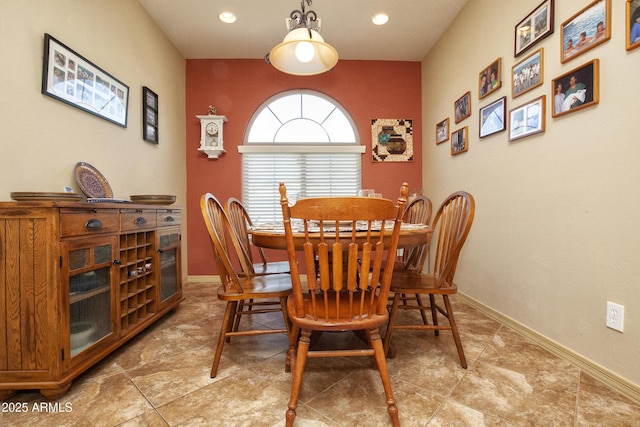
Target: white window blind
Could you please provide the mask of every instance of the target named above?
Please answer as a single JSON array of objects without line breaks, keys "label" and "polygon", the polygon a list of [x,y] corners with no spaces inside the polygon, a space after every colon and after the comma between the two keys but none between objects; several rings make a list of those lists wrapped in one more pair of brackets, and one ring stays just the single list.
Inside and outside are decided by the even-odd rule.
[{"label": "white window blind", "polygon": [[284,182],[287,188],[287,194],[291,203],[300,198],[323,196],[356,195],[361,186],[361,153],[244,153],[243,158],[243,202],[255,223],[280,221],[282,217],[278,187],[280,182]]},{"label": "white window blind", "polygon": [[292,202],[299,198],[323,196],[356,195],[361,186],[361,157],[366,148],[359,144],[355,125],[345,110],[334,100],[316,92],[303,90],[285,92],[272,97],[257,110],[246,133],[244,145],[237,147],[242,156],[242,200],[254,223],[261,223],[281,221],[282,217],[278,187],[280,182],[286,183],[288,199]]}]

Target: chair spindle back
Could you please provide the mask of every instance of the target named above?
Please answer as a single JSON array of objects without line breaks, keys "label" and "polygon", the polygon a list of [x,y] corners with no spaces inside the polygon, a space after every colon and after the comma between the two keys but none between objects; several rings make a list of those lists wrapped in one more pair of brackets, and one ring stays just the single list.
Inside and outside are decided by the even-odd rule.
[{"label": "chair spindle back", "polygon": [[[419,196],[414,199],[407,205],[403,217],[404,223],[429,225],[431,220],[432,210],[432,202],[427,196]],[[403,249],[402,265],[406,269],[421,269],[423,266],[418,264],[425,261],[423,255],[426,249],[427,244]]]},{"label": "chair spindle back", "polygon": [[453,283],[455,273],[460,252],[469,233],[474,218],[475,208],[475,202],[472,195],[463,191],[459,191],[452,194],[443,202],[435,216],[432,225],[438,236],[435,247],[434,274],[438,279],[436,287],[440,288]]},{"label": "chair spindle back", "polygon": [[[329,324],[361,321],[376,315],[385,314],[398,239],[408,188],[407,183],[403,184],[397,206],[390,200],[379,198],[349,197],[335,197],[300,199],[293,206],[289,206],[285,185],[280,183],[281,201],[293,289],[293,299],[296,317]],[[304,233],[303,254],[301,262],[306,268],[307,290],[302,290],[293,232],[294,228]],[[303,298],[306,291],[308,298]]]},{"label": "chair spindle back", "polygon": [[[214,255],[221,281],[225,291],[242,292],[242,287],[240,281],[231,261],[228,242],[227,238],[231,239],[235,250],[238,254],[241,249],[239,244],[232,233],[231,226],[227,215],[222,205],[215,196],[210,193],[206,193],[201,198],[201,209],[203,217],[213,245]],[[242,269],[246,268],[243,264]]]}]

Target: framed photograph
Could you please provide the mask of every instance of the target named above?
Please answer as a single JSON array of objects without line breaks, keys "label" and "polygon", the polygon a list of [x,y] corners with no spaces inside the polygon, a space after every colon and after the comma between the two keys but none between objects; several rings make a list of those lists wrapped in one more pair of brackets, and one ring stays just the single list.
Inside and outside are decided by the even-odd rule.
[{"label": "framed photograph", "polygon": [[143,140],[157,144],[159,143],[158,134],[158,95],[145,86],[143,89],[143,94],[142,98],[143,102],[142,108],[143,120]]},{"label": "framed photograph", "polygon": [[468,91],[461,97],[455,101],[454,106],[455,122],[456,124],[460,122],[471,115],[471,105],[470,92]]},{"label": "framed photograph", "polygon": [[527,16],[515,26],[514,39],[514,56],[517,57],[538,42],[553,33],[554,29],[554,0],[545,0]]},{"label": "framed photograph", "polygon": [[436,144],[439,144],[449,140],[449,118],[447,118],[436,124]]},{"label": "framed photograph", "polygon": [[552,86],[554,97],[552,117],[556,117],[571,113],[596,104],[599,102],[599,60],[595,59],[552,80]]},{"label": "framed photograph", "polygon": [[451,133],[451,156],[456,155],[468,151],[468,127],[466,126],[456,131]]},{"label": "framed photograph", "polygon": [[479,99],[483,98],[501,87],[501,58],[499,58],[479,73]]},{"label": "framed photograph", "polygon": [[561,25],[561,62],[564,63],[576,57],[611,38],[611,0],[596,0],[588,5]]},{"label": "framed photograph", "polygon": [[44,54],[42,84],[41,93],[123,127],[127,128],[127,118],[129,87],[108,73],[45,32],[44,37]]},{"label": "framed photograph", "polygon": [[545,116],[546,94],[527,103],[510,110],[509,115],[509,141],[511,141],[522,138],[545,131]]},{"label": "framed photograph", "polygon": [[414,160],[412,119],[371,119],[372,143],[372,162],[406,162]]},{"label": "framed photograph", "polygon": [[506,115],[506,96],[503,97],[492,103],[480,109],[479,128],[479,137],[483,138],[492,134],[506,130],[506,123],[505,119]]},{"label": "framed photograph", "polygon": [[541,48],[536,51],[512,67],[512,99],[523,94],[534,88],[543,84],[544,54],[544,48]]},{"label": "framed photograph", "polygon": [[626,50],[628,51],[640,47],[640,0],[626,0]]}]

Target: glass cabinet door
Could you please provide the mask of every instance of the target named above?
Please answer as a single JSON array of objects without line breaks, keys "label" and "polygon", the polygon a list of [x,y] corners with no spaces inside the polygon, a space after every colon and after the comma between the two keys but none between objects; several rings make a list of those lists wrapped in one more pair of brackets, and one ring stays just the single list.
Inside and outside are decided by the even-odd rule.
[{"label": "glass cabinet door", "polygon": [[111,281],[113,264],[115,252],[115,240],[111,238],[104,239],[93,239],[86,242],[76,241],[69,247],[67,260],[69,315],[69,351],[72,358],[113,332],[112,311],[112,294]]},{"label": "glass cabinet door", "polygon": [[161,296],[161,301],[165,301],[178,293],[179,288],[180,268],[180,229],[166,230],[160,234],[159,252],[160,258],[160,274]]}]

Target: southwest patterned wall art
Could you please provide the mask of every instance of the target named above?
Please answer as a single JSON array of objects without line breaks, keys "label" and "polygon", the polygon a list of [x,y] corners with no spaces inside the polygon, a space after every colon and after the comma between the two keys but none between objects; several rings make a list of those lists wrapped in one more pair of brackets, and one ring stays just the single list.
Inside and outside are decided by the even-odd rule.
[{"label": "southwest patterned wall art", "polygon": [[414,160],[412,119],[371,119],[372,145],[372,158],[373,162],[406,162]]}]

